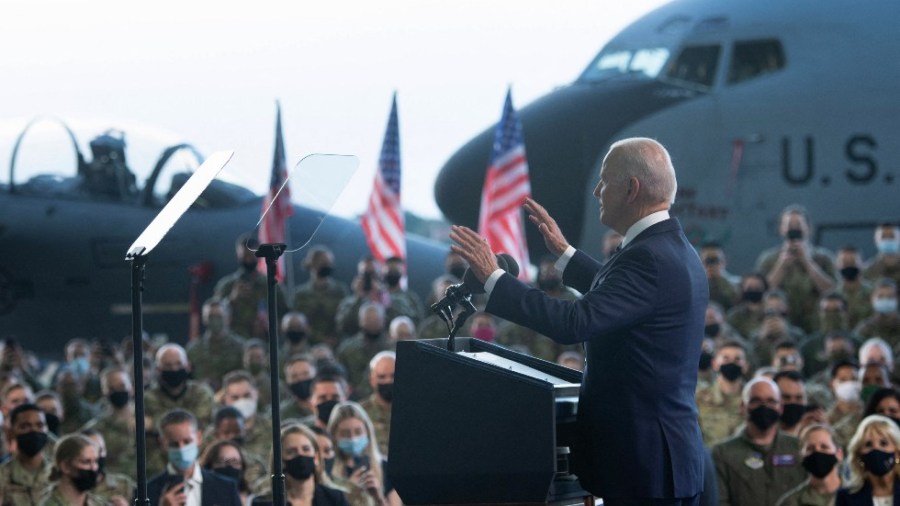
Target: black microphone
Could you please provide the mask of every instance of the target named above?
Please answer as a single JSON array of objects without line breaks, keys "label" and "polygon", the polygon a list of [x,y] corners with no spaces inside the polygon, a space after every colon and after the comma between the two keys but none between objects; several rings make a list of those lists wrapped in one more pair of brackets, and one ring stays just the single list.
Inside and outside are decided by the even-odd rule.
[{"label": "black microphone", "polygon": [[[480,282],[472,270],[468,268],[464,273],[462,283],[451,285],[446,289],[444,298],[432,305],[431,308],[432,312],[439,314],[446,308],[450,308],[468,299],[474,294],[480,294],[485,293],[484,283]],[[496,257],[499,268],[516,277],[519,272],[519,267],[515,259],[511,256],[505,253],[499,253]]]}]

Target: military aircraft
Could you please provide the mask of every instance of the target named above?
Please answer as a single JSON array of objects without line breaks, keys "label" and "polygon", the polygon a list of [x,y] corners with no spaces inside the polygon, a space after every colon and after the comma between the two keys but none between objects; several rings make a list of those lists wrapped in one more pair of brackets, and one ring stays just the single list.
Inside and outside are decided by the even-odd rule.
[{"label": "military aircraft", "polygon": [[[592,194],[603,157],[613,141],[632,136],[654,137],[669,148],[678,177],[678,194],[673,211],[695,243],[713,240],[723,244],[733,273],[750,271],[759,252],[778,243],[778,215],[787,204],[800,203],[810,211],[815,242],[833,249],[849,242],[871,254],[873,229],[879,222],[900,219],[896,198],[900,164],[900,97],[895,88],[900,79],[900,65],[893,63],[900,49],[894,21],[900,18],[900,4],[893,2],[742,0],[685,0],[669,3],[640,18],[609,41],[575,81],[534,101],[520,110],[533,196],[547,207],[574,245],[599,254],[603,229],[598,223],[598,205]],[[436,201],[450,222],[477,225],[480,194],[495,132],[492,126],[461,147],[444,165],[435,184]],[[532,258],[545,250],[537,231],[526,225]]]},{"label": "military aircraft", "polygon": [[[14,148],[8,182],[0,185],[0,333],[15,336],[31,350],[46,355],[59,355],[65,342],[74,337],[120,339],[131,333],[130,264],[124,260],[129,246],[189,176],[188,167],[195,168],[203,157],[189,144],[178,144],[165,149],[142,186],[126,166],[122,139],[116,131],[104,134],[90,142],[94,158],[88,162],[79,148],[73,132],[63,124],[75,148],[76,170],[67,175],[37,174],[18,184]],[[177,343],[187,340],[189,327],[189,295],[193,289],[199,302],[211,295],[215,280],[238,269],[234,243],[240,235],[253,229],[261,213],[262,198],[242,186],[216,179],[148,257],[144,290],[144,327],[148,332],[166,334]],[[322,221],[324,212],[294,204],[294,216],[288,221],[292,238],[306,237],[321,223],[311,243],[328,246],[335,253],[335,276],[348,283],[356,272],[356,263],[369,252],[359,223],[332,216]],[[430,293],[430,280],[443,273],[447,247],[410,234],[407,240],[409,286],[424,297]],[[308,279],[302,264],[306,249],[287,256],[293,264],[298,284]],[[197,160],[182,167],[171,161],[186,153]]]}]

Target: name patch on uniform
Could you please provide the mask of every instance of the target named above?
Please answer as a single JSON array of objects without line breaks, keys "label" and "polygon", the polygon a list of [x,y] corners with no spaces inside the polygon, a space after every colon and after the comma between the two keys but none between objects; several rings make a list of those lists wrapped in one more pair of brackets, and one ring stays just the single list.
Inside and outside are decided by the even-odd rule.
[{"label": "name patch on uniform", "polygon": [[795,455],[791,454],[777,454],[772,456],[772,462],[773,466],[791,466],[796,465],[797,461]]},{"label": "name patch on uniform", "polygon": [[759,453],[754,453],[748,457],[744,461],[745,465],[751,469],[756,470],[761,469],[764,465],[764,461]]}]

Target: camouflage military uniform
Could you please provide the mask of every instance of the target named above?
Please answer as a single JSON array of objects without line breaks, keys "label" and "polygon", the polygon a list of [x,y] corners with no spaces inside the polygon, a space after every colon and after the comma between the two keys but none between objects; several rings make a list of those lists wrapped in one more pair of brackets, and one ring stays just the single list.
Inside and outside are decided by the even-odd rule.
[{"label": "camouflage military uniform", "polygon": [[[345,340],[348,336],[352,336],[360,331],[358,313],[361,306],[366,302],[374,300],[368,296],[362,296],[351,294],[343,299],[340,303],[336,315],[336,324],[339,335],[339,341]],[[416,313],[417,309],[410,307],[407,303],[399,298],[395,305],[392,297],[384,294],[378,301],[385,306],[385,330],[387,330],[391,321],[396,317],[402,315],[409,316],[414,322],[418,323],[422,317]]]},{"label": "camouflage military uniform", "polygon": [[[802,266],[796,263],[790,263],[783,268],[784,275],[779,287],[787,296],[789,307],[789,321],[806,332],[814,331],[814,323],[817,312],[818,301],[822,294],[816,287],[810,276]],[[827,276],[834,280],[835,272],[831,253],[821,248],[812,247],[810,252],[813,261],[822,271]],[[781,246],[766,251],[761,255],[757,265],[757,270],[767,276],[771,273],[781,252]]]},{"label": "camouflage military uniform", "polygon": [[778,500],[775,506],[834,506],[835,502],[836,492],[834,493],[823,495],[814,490],[810,485],[809,479],[808,479],[787,493]]},{"label": "camouflage military uniform", "polygon": [[211,422],[215,405],[212,391],[206,385],[193,381],[187,381],[184,392],[175,400],[160,390],[159,385],[155,385],[145,393],[145,414],[156,422],[167,412],[179,408],[189,411],[197,418],[199,427],[203,427]]},{"label": "camouflage military uniform", "polygon": [[132,478],[123,474],[111,473],[106,473],[93,491],[94,495],[110,504],[115,496],[121,497],[131,504],[134,493],[136,483]]},{"label": "camouflage military uniform", "polygon": [[893,280],[896,284],[900,285],[900,262],[889,265],[882,254],[880,254],[873,258],[864,270],[862,274],[865,279],[874,282],[881,278],[888,278]]},{"label": "camouflage military uniform", "polygon": [[391,406],[385,407],[375,399],[374,393],[360,403],[361,406],[369,416],[372,422],[379,449],[384,457],[387,458],[389,445],[390,428],[391,418]]},{"label": "camouflage military uniform", "polygon": [[726,311],[732,308],[737,303],[737,289],[734,283],[730,282],[725,276],[717,276],[708,279],[709,291],[709,300],[717,303],[723,307]]},{"label": "camouflage military uniform", "polygon": [[254,418],[252,427],[247,428],[242,447],[249,453],[259,456],[266,456],[271,454],[272,442],[272,432],[273,430],[271,417],[266,414],[257,414]]},{"label": "camouflage military uniform", "polygon": [[280,413],[282,422],[289,419],[294,419],[301,420],[313,414],[311,410],[305,407],[300,405],[292,399],[282,401]]},{"label": "camouflage military uniform", "polygon": [[749,358],[758,367],[770,366],[775,351],[775,347],[779,342],[788,338],[796,343],[802,343],[806,340],[806,336],[801,329],[792,325],[788,324],[786,333],[771,334],[764,337],[761,335],[759,330],[751,335],[750,341],[752,345],[751,353]]},{"label": "camouflage military uniform", "polygon": [[96,416],[98,411],[95,406],[81,398],[76,399],[63,399],[63,409],[66,417],[61,421],[59,429],[61,434],[68,434],[76,431],[86,423]]},{"label": "camouflage military uniform", "polygon": [[863,407],[860,405],[857,409],[847,413],[840,412],[833,408],[827,415],[828,421],[834,430],[836,435],[835,443],[839,444],[846,448],[855,433],[858,426],[862,418],[862,413]]},{"label": "camouflage military uniform", "polygon": [[837,288],[837,292],[844,296],[847,302],[848,310],[848,324],[849,328],[853,328],[868,317],[872,315],[873,311],[871,304],[871,297],[873,289],[870,283],[862,281],[860,285],[850,288],[840,282]]},{"label": "camouflage military uniform", "polygon": [[742,336],[749,337],[761,326],[764,316],[761,306],[759,310],[754,310],[746,303],[740,303],[727,312],[726,319],[727,323]]},{"label": "camouflage military uniform", "polygon": [[[84,428],[95,429],[101,433],[106,443],[107,453],[106,469],[111,473],[119,473],[129,476],[136,476],[136,451],[135,424],[133,415],[126,420],[121,420],[114,417],[112,411],[108,409],[87,423]],[[155,441],[147,441],[148,450],[156,446]]]},{"label": "camouflage military uniform", "polygon": [[[424,306],[421,300],[416,293],[410,290],[397,290],[395,291],[389,291],[390,303],[389,308],[392,308],[395,315],[403,315],[409,317],[417,324],[422,320],[424,313]],[[386,324],[390,324],[389,320]]]},{"label": "camouflage military uniform", "polygon": [[744,422],[740,408],[742,400],[740,392],[732,395],[727,395],[722,392],[717,381],[713,381],[710,385],[696,392],[696,402],[698,410],[698,418],[705,445],[710,448],[716,443],[732,436],[737,428]]},{"label": "camouflage military uniform", "polygon": [[798,439],[783,433],[779,432],[769,447],[764,447],[751,443],[745,430],[739,434],[714,446],[712,452],[718,479],[718,492],[721,504],[736,506],[757,506],[774,504],[777,499],[806,479],[807,475],[799,456],[801,445]]},{"label": "camouflage military uniform", "polygon": [[[71,506],[69,500],[62,495],[55,484],[47,491],[47,493],[39,503],[42,506]],[[88,492],[84,503],[77,506],[106,506],[112,503],[108,500],[99,496],[93,492]],[[130,495],[126,496],[126,500],[130,500]]]},{"label": "camouflage military uniform", "polygon": [[242,368],[243,344],[245,339],[233,333],[214,337],[207,331],[201,339],[193,342],[187,348],[188,358],[192,366],[192,372],[195,380],[204,382],[214,390],[220,388],[222,377],[228,372]]},{"label": "camouflage military uniform", "polygon": [[447,338],[449,333],[446,323],[437,315],[430,315],[422,321],[422,324],[417,329],[417,335],[418,339],[440,339]]},{"label": "camouflage military uniform", "polygon": [[322,287],[316,287],[311,280],[299,286],[295,292],[293,299],[293,309],[302,312],[306,317],[309,325],[310,343],[315,344],[322,343],[335,344],[339,338],[335,320],[339,304],[349,293],[347,285],[328,277]]},{"label": "camouflage military uniform", "polygon": [[337,351],[336,358],[347,370],[348,380],[353,390],[353,399],[361,399],[371,393],[367,373],[369,362],[378,352],[390,349],[390,344],[386,336],[382,334],[377,340],[371,340],[361,333],[359,333],[353,337],[343,342]]},{"label": "camouflage military uniform", "polygon": [[2,493],[2,506],[34,506],[39,504],[41,500],[48,492],[50,485],[49,477],[52,466],[50,461],[46,457],[42,461],[41,467],[35,472],[29,471],[22,466],[18,459],[14,458],[0,466],[0,493]]},{"label": "camouflage military uniform", "polygon": [[[214,290],[214,297],[228,300],[230,304],[231,316],[231,330],[240,335],[246,337],[258,337],[263,339],[267,337],[267,326],[258,327],[257,322],[261,315],[267,315],[267,296],[268,292],[266,276],[256,271],[246,272],[242,268],[220,280]],[[279,320],[287,310],[286,300],[283,291],[280,286],[276,286],[276,308]],[[252,284],[252,293],[241,297],[232,297],[233,289],[238,280]]]},{"label": "camouflage military uniform", "polygon": [[900,350],[900,317],[896,314],[889,315],[875,314],[862,322],[854,329],[854,333],[859,336],[864,340],[873,337],[879,337],[883,339],[892,347],[895,352]]}]

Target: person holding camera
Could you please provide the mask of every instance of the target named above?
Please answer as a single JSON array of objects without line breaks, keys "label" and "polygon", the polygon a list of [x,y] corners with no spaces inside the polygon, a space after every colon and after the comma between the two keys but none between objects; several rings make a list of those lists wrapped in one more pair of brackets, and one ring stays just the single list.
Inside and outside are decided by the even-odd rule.
[{"label": "person holding camera", "polygon": [[811,229],[808,214],[804,207],[797,205],[790,205],[782,211],[779,230],[783,240],[781,245],[763,252],[757,261],[757,270],[765,274],[771,289],[781,289],[786,293],[790,307],[789,319],[791,323],[800,327],[807,333],[814,331],[817,304],[820,297],[835,287],[835,272],[832,253],[827,250],[812,246],[809,241]]},{"label": "person holding camera", "polygon": [[724,251],[719,243],[707,242],[700,247],[700,256],[709,284],[709,298],[711,302],[716,302],[726,311],[731,309],[738,301],[738,294],[737,285],[740,280],[726,270],[727,263]]}]

